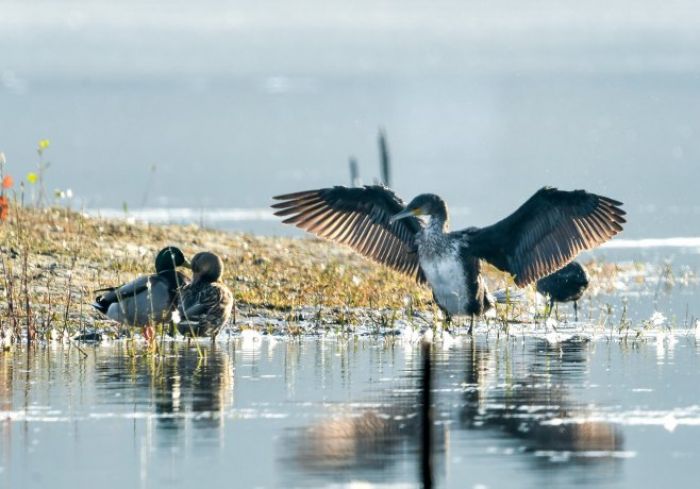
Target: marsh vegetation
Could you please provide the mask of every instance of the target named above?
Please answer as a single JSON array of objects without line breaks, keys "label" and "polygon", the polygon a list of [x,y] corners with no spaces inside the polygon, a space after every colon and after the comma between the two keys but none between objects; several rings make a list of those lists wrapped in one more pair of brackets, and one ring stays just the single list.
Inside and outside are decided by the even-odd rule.
[{"label": "marsh vegetation", "polygon": [[[106,285],[125,282],[152,269],[154,256],[162,246],[176,244],[189,256],[202,249],[208,249],[220,255],[225,263],[224,281],[234,293],[237,307],[229,325],[237,331],[248,328],[292,334],[331,331],[367,331],[362,326],[372,325],[375,332],[382,332],[406,325],[440,327],[442,323],[428,290],[401,275],[369,261],[348,250],[318,240],[275,237],[262,237],[180,225],[154,225],[89,217],[64,207],[45,208],[12,204],[0,230],[0,292],[4,299],[0,305],[0,323],[5,341],[58,339],[72,337],[79,333],[98,331],[116,337],[122,332],[114,323],[104,320],[89,307],[95,290]],[[670,289],[694,286],[698,281],[693,267],[675,269],[667,263],[613,262],[589,258],[584,261],[591,275],[591,288],[582,303],[582,320],[594,327],[624,326],[633,330],[650,326],[629,311],[622,300],[612,303],[609,294],[638,289],[657,297]],[[505,289],[517,299],[506,305],[500,305],[484,325],[495,331],[512,323],[537,324],[546,307],[532,289],[517,290],[505,274],[489,267],[486,273],[490,289]],[[694,310],[686,308],[674,312],[674,327],[692,326]],[[565,317],[570,308],[562,305],[560,318]]]}]

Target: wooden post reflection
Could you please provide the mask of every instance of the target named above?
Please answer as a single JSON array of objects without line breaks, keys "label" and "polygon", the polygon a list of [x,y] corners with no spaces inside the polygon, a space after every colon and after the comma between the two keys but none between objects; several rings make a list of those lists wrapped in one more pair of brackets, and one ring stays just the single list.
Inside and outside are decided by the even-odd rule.
[{"label": "wooden post reflection", "polygon": [[423,489],[432,489],[433,485],[432,442],[433,415],[432,402],[431,342],[424,341],[422,345],[423,362],[422,375],[421,433],[420,449],[421,467],[421,472],[420,472]]}]

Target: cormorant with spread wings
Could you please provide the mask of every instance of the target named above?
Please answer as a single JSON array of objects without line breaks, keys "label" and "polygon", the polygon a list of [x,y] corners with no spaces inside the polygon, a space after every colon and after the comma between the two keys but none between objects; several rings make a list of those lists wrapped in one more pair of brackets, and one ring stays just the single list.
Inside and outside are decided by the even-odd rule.
[{"label": "cormorant with spread wings", "polygon": [[[625,220],[621,202],[582,190],[564,191],[549,187],[541,188],[511,215],[493,225],[481,228],[472,227],[459,231],[449,232],[447,206],[443,199],[433,194],[420,194],[407,205],[390,189],[380,184],[358,188],[336,187],[299,192],[273,197],[280,202],[273,205],[276,215],[285,217],[284,223],[292,224],[316,235],[351,247],[369,258],[429,284],[438,305],[448,315],[468,315],[472,317],[481,315],[492,305],[481,273],[482,259],[513,276],[516,286],[525,286],[562,268],[581,252],[600,245],[622,231]],[[419,216],[428,217],[424,222]]]}]

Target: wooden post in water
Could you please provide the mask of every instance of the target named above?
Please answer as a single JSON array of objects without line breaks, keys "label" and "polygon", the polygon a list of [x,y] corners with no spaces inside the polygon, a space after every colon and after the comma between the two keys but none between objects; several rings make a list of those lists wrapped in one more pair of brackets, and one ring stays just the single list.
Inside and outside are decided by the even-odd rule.
[{"label": "wooden post in water", "polygon": [[350,183],[351,187],[357,187],[361,186],[359,171],[359,167],[356,159],[353,155],[349,159],[350,178],[351,182]]},{"label": "wooden post in water", "polygon": [[386,136],[384,128],[380,128],[379,131],[379,140],[378,138],[380,157],[381,183],[382,183],[389,188],[391,184],[390,179],[391,175],[390,168],[390,158]]},{"label": "wooden post in water", "polygon": [[422,345],[423,369],[422,367],[421,423],[420,456],[420,475],[423,489],[432,489],[433,485],[432,441],[433,422],[432,399],[432,378],[431,351],[432,343],[424,340]]}]

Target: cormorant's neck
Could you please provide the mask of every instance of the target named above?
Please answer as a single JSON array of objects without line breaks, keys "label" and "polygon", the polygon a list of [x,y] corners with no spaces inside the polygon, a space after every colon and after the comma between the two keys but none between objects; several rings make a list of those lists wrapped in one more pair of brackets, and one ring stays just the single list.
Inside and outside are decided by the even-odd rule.
[{"label": "cormorant's neck", "polygon": [[449,227],[448,220],[448,212],[446,203],[440,198],[436,196],[428,207],[429,220],[428,225],[432,232],[438,232],[446,233]]},{"label": "cormorant's neck", "polygon": [[449,223],[447,218],[446,214],[430,215],[428,221],[426,230],[431,233],[444,233],[448,232],[449,228]]}]

